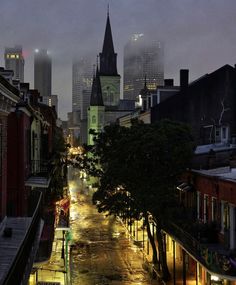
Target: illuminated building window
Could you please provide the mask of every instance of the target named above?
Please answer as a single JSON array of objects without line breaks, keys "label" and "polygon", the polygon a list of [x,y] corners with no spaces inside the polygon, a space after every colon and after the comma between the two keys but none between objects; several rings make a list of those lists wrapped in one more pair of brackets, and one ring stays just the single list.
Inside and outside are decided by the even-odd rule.
[{"label": "illuminated building window", "polygon": [[52,106],[52,99],[50,98],[48,102],[50,107]]},{"label": "illuminated building window", "polygon": [[10,57],[11,58],[15,58],[16,57],[15,54],[11,54]]}]

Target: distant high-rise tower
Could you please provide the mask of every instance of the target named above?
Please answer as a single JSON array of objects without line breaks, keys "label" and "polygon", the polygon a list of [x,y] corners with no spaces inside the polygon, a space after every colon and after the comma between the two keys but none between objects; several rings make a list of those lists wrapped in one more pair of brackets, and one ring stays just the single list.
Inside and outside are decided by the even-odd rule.
[{"label": "distant high-rise tower", "polygon": [[35,50],[34,61],[34,88],[37,89],[42,97],[47,96],[51,96],[52,92],[51,93],[52,77],[52,66],[51,59],[48,54],[47,50],[43,49],[40,50],[38,49]]},{"label": "distant high-rise tower", "polygon": [[5,55],[4,53],[5,61],[5,68],[9,70],[13,70],[14,72],[14,74],[13,79],[18,80],[21,82],[24,82],[24,59],[21,46],[16,46],[13,48],[8,48],[10,47],[5,48]]},{"label": "distant high-rise tower", "polygon": [[164,61],[163,48],[161,43],[152,39],[149,39],[144,36],[144,34],[134,34],[131,38],[129,42],[125,45],[124,52],[124,89],[123,87],[124,95],[124,99],[136,99],[144,85],[145,77],[146,75],[146,80],[147,86],[150,91],[155,90],[157,86],[163,85],[164,81]]},{"label": "distant high-rise tower", "polygon": [[72,68],[72,111],[80,111],[81,115],[81,119],[87,118],[87,109],[89,105],[90,96],[93,77],[93,62],[92,57],[88,56],[86,56],[74,61]]}]

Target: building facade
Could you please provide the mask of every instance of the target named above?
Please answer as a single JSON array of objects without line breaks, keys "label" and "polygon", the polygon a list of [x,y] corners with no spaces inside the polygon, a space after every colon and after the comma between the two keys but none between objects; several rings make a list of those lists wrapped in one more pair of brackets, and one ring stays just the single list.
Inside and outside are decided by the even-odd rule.
[{"label": "building facade", "polygon": [[[172,268],[182,268],[179,272],[172,273],[176,279],[182,279],[184,285],[191,280],[193,284],[236,284],[236,257],[235,253],[236,245],[235,225],[236,217],[236,199],[234,194],[236,185],[235,180],[236,176],[235,168],[225,167],[206,170],[192,170],[185,174],[185,178],[177,187],[177,192],[179,196],[179,217],[166,229],[166,241],[167,257],[168,263],[173,265]],[[178,218],[182,221],[178,224]]]},{"label": "building facade", "polygon": [[217,143],[226,144],[233,144],[236,140],[236,125],[235,116],[236,112],[235,105],[235,93],[236,87],[235,78],[236,72],[235,67],[228,65],[226,65],[213,72],[205,75],[194,81],[189,84],[188,74],[189,70],[180,70],[180,91],[170,98],[153,107],[151,111],[152,122],[163,119],[170,119],[183,122],[188,124],[191,126],[197,145],[215,144]]},{"label": "building facade", "polygon": [[21,46],[15,46],[14,48],[10,48],[10,47],[5,48],[4,59],[5,57],[5,68],[9,70],[13,70],[14,72],[13,79],[15,80],[19,80],[20,82],[24,82],[24,58]]},{"label": "building facade", "polygon": [[6,216],[7,212],[7,178],[8,174],[7,169],[7,157],[9,150],[10,152],[7,142],[8,138],[7,131],[7,121],[10,114],[11,110],[20,99],[20,92],[9,83],[4,77],[0,76],[0,175],[0,222]]},{"label": "building facade", "polygon": [[124,48],[124,99],[129,99],[136,100],[139,93],[144,84],[145,78],[146,75],[147,86],[150,91],[155,90],[157,86],[163,86],[164,80],[164,62],[163,47],[161,42],[150,39],[150,40],[143,34],[134,34]]},{"label": "building facade", "polygon": [[[98,72],[97,70],[96,75],[97,76],[94,76],[91,95],[89,111],[88,112],[88,122],[89,130],[92,130],[96,132],[96,133],[100,133],[102,130],[104,126],[104,122],[105,108],[103,101],[102,93],[101,84]],[[94,142],[93,141],[94,135],[89,132],[88,133],[88,144],[93,146]]]}]

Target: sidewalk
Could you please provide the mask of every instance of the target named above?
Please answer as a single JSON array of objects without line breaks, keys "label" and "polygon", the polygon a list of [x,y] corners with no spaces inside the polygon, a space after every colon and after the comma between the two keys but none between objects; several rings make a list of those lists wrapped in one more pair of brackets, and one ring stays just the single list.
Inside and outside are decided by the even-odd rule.
[{"label": "sidewalk", "polygon": [[[54,231],[54,241],[53,239],[51,254],[48,260],[41,262],[34,263],[33,269],[29,281],[29,285],[33,285],[49,282],[62,285],[69,285],[70,283],[69,279],[69,274],[67,266],[69,260],[65,259],[68,257],[66,247],[67,246],[66,241],[66,231],[68,227],[68,222],[61,219],[60,211],[57,211],[56,213]],[[64,231],[63,226],[66,227]],[[69,219],[69,215],[67,218]]]},{"label": "sidewalk", "polygon": [[[167,258],[168,268],[171,275],[171,280],[165,282],[159,278],[160,274],[157,267],[155,268],[152,262],[152,248],[150,243],[148,240],[147,232],[143,228],[142,222],[135,221],[132,226],[125,224],[120,218],[119,220],[123,225],[126,229],[134,243],[138,246],[143,255],[144,268],[148,271],[151,277],[155,271],[156,276],[163,284],[170,285],[174,285],[174,272],[173,257],[172,252],[173,250],[172,245],[169,245],[170,249],[167,252]],[[183,266],[181,258],[175,258],[175,284],[178,285],[183,284]],[[186,285],[192,285],[196,284],[196,276],[186,276]],[[199,282],[198,280],[198,285],[202,285]],[[157,247],[157,241],[156,244]],[[158,246],[157,249],[158,251]]]}]

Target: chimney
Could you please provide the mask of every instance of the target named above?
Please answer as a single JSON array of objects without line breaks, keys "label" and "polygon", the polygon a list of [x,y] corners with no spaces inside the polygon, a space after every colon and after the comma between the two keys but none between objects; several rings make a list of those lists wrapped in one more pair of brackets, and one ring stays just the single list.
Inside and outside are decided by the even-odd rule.
[{"label": "chimney", "polygon": [[174,86],[174,79],[164,79],[164,86]]},{"label": "chimney", "polygon": [[185,92],[188,86],[189,82],[189,70],[187,69],[181,69],[180,72],[180,92]]},{"label": "chimney", "polygon": [[38,104],[40,96],[40,92],[39,94],[38,90],[34,89],[32,90],[30,90],[30,103],[32,106],[36,106]]}]

